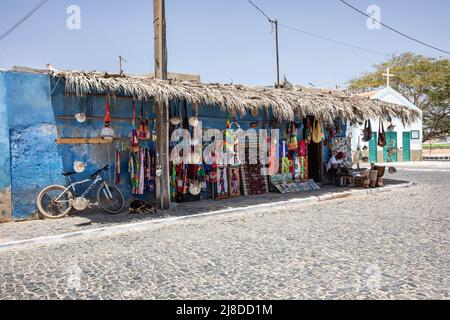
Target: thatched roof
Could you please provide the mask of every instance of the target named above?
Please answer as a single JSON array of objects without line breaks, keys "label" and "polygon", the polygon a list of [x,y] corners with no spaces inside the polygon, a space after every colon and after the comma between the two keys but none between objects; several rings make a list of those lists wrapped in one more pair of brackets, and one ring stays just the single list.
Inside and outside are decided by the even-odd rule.
[{"label": "thatched roof", "polygon": [[187,100],[190,104],[216,106],[233,114],[241,114],[262,109],[272,109],[275,116],[282,119],[291,120],[296,116],[301,117],[311,115],[321,118],[326,121],[331,121],[338,116],[351,120],[359,120],[389,116],[400,119],[405,123],[410,123],[416,120],[419,115],[417,111],[411,110],[402,106],[361,97],[349,95],[343,92],[323,91],[312,92],[304,88],[295,88],[291,90],[262,87],[253,87],[231,84],[206,84],[195,81],[160,80],[155,78],[92,72],[53,71],[51,76],[65,78],[65,89],[67,94],[71,94],[81,97],[91,94],[99,94],[122,95],[132,97],[138,100],[147,100],[154,99],[159,101],[180,100]]}]

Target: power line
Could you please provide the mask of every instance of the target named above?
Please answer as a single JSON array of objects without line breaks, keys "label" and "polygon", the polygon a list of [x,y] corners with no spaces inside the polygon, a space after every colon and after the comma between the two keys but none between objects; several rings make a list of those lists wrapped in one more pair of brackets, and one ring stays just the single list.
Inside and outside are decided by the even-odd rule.
[{"label": "power line", "polygon": [[412,37],[405,34],[379,21],[362,11],[350,4],[343,0],[338,0],[347,6],[378,23],[383,26],[396,33],[413,41],[433,49],[439,51],[443,53],[450,54],[450,52],[447,51],[436,47],[431,45]]},{"label": "power line", "polygon": [[16,29],[29,18],[47,2],[49,0],[42,0],[32,8],[30,10],[25,16],[20,19],[13,25],[8,29],[1,35],[0,36],[0,41],[7,37],[8,35]]},{"label": "power line", "polygon": [[265,16],[270,23],[272,23],[275,21],[269,17],[265,12],[256,5],[253,1],[249,0],[248,1],[249,3]]},{"label": "power line", "polygon": [[[286,25],[279,23],[279,26],[307,35],[323,40],[328,41],[345,46],[364,51],[384,56],[388,56],[388,54],[369,49],[364,48],[359,46],[344,42],[323,36],[303,30],[302,30],[298,28]],[[247,1],[258,10],[267,19],[270,23],[274,23],[275,20],[271,18],[260,8],[253,2],[253,1],[249,0]]]},{"label": "power line", "polygon": [[388,56],[389,54],[384,53],[370,49],[365,48],[355,45],[337,40],[319,35],[293,27],[286,25],[280,23],[279,25],[282,27],[307,35],[314,37],[331,42],[345,46],[364,51],[384,56]]}]

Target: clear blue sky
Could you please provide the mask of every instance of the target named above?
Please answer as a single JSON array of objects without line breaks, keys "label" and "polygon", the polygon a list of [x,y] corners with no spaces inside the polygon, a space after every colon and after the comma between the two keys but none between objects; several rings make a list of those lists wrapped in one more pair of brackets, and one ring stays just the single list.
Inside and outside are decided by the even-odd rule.
[{"label": "clear blue sky", "polygon": [[[123,55],[128,61],[124,69],[130,73],[141,74],[153,71],[153,51],[152,0],[49,0],[47,4],[9,36],[0,42],[0,68],[8,68],[14,65],[44,67],[48,62],[61,69],[118,71],[118,56]],[[169,71],[201,74],[203,82],[229,82],[249,84],[271,84],[275,82],[274,36],[268,21],[245,0],[166,0],[168,31]],[[397,54],[408,51],[435,57],[444,55],[405,39],[385,29],[373,31],[366,28],[366,19],[342,4],[337,0],[253,0],[272,17],[279,19],[281,23],[378,51]],[[341,46],[280,28],[281,70],[292,83],[331,87],[343,84],[384,60],[382,56]],[[446,0],[347,0],[352,4],[365,11],[369,5],[376,4],[381,8],[383,22],[419,39],[446,50],[450,50],[450,1]],[[0,34],[27,12],[39,0],[1,0],[0,5]],[[72,4],[80,5],[82,12],[82,30],[72,31],[66,28],[67,13],[66,8]]]}]

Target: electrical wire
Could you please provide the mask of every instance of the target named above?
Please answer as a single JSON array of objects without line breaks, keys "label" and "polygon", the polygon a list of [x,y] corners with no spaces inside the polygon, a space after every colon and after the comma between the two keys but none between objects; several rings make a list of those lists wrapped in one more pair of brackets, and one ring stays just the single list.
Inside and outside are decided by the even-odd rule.
[{"label": "electrical wire", "polygon": [[49,0],[42,0],[32,8],[30,10],[25,16],[20,19],[13,25],[2,34],[0,36],[0,41],[4,39],[5,38],[16,29],[29,18],[47,2]]},{"label": "electrical wire", "polygon": [[274,20],[269,17],[265,12],[256,5],[253,1],[249,0],[247,1],[268,19],[267,20],[271,23],[275,22],[274,21]]},{"label": "electrical wire", "polygon": [[370,49],[365,48],[355,45],[337,40],[330,38],[329,38],[316,34],[306,31],[293,27],[279,23],[279,26],[307,35],[331,42],[345,46],[364,51],[384,56],[389,56],[389,54],[385,53],[384,53]]},{"label": "electrical wire", "polygon": [[343,0],[339,0],[339,1],[361,14],[369,18],[392,31],[406,38],[423,45],[446,54],[450,54],[450,52],[436,47],[431,45],[412,37],[405,34],[379,21],[362,11],[347,2]]},{"label": "electrical wire", "polygon": [[[290,26],[280,23],[278,23],[278,25],[287,29],[310,36],[323,40],[335,43],[341,45],[364,51],[375,54],[385,56],[385,57],[390,55],[388,54],[373,50],[364,48],[359,46],[348,43],[330,38],[323,36],[294,27]],[[271,23],[275,23],[275,20],[271,18],[260,8],[253,2],[253,1],[249,0],[247,1],[254,7]]]}]

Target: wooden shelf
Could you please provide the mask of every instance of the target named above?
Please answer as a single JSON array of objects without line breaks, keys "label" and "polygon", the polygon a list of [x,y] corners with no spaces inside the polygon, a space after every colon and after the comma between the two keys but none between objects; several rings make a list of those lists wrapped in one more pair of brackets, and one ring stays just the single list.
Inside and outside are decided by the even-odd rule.
[{"label": "wooden shelf", "polygon": [[109,140],[101,138],[57,138],[56,143],[60,145],[75,144],[111,144],[115,141],[113,140]]}]

